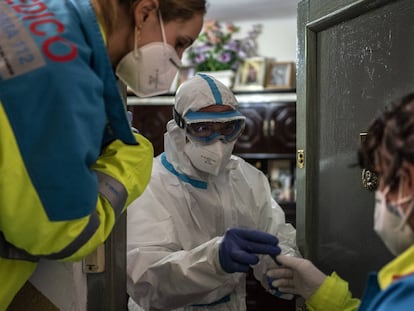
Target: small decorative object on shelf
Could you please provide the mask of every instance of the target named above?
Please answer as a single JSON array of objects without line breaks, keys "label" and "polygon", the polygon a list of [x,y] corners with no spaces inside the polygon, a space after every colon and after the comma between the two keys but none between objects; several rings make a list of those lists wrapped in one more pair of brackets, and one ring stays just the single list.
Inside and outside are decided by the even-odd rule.
[{"label": "small decorative object on shelf", "polygon": [[265,85],[266,89],[294,89],[296,85],[295,84],[295,62],[284,62],[270,61],[268,65],[266,76],[266,81]]},{"label": "small decorative object on shelf", "polygon": [[219,80],[231,88],[234,75],[240,65],[245,59],[253,56],[257,56],[257,49],[256,38],[261,31],[261,25],[254,25],[253,30],[249,32],[247,37],[240,39],[236,39],[232,36],[239,32],[240,28],[231,23],[221,22],[215,20],[205,21],[203,29],[198,38],[189,49],[187,53],[191,66],[195,66],[196,72],[203,72],[216,76],[218,71],[227,71],[222,74],[224,78],[217,77]]},{"label": "small decorative object on shelf", "polygon": [[272,196],[278,203],[282,203],[295,202],[294,179],[295,172],[292,168],[291,160],[287,159],[281,159],[277,160],[269,160],[268,167],[268,175],[270,183]]},{"label": "small decorative object on shelf", "polygon": [[238,69],[233,89],[236,91],[256,91],[264,89],[264,83],[266,68],[266,64],[267,60],[263,57],[254,57],[245,59]]}]

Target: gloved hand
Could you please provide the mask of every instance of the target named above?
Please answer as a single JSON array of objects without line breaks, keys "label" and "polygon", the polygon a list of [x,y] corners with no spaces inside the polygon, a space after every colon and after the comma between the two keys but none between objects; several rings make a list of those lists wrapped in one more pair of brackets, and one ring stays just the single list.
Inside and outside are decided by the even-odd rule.
[{"label": "gloved hand", "polygon": [[271,283],[275,280],[274,279],[267,277],[268,284],[270,288],[267,292],[276,297],[286,300],[292,300],[295,296],[296,295],[281,292],[279,289],[273,287]]},{"label": "gloved hand", "polygon": [[136,133],[140,133],[139,132],[136,128],[132,126],[133,116],[133,115],[131,111],[127,111],[127,118],[129,123],[131,127],[132,132]]},{"label": "gloved hand", "polygon": [[272,287],[276,288],[281,292],[299,295],[306,299],[310,298],[323,283],[327,276],[313,265],[311,261],[301,258],[290,256],[280,255],[275,258],[282,266],[269,270],[267,273],[267,277],[274,279],[271,283]]},{"label": "gloved hand", "polygon": [[273,235],[260,231],[251,229],[239,228],[232,228],[227,230],[219,246],[219,257],[220,263],[224,271],[228,273],[239,272],[248,272],[250,266],[258,263],[259,259],[256,254],[268,254],[273,257],[281,253],[281,251],[278,245],[278,239]]}]

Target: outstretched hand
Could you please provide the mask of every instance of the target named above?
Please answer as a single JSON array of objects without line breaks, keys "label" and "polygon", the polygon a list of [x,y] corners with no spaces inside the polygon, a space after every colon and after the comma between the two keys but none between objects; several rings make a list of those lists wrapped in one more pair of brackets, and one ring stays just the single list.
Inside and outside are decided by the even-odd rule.
[{"label": "outstretched hand", "polygon": [[280,292],[293,294],[302,296],[303,298],[307,299],[312,296],[325,280],[326,275],[314,266],[312,262],[306,259],[290,256],[280,255],[275,258],[280,264],[282,266],[269,270],[266,275],[273,280],[271,283],[272,287],[277,288]]},{"label": "outstretched hand", "polygon": [[257,254],[268,254],[274,257],[279,254],[281,251],[278,245],[278,240],[275,236],[265,232],[251,229],[239,228],[232,228],[227,230],[219,246],[219,259],[223,270],[229,273],[238,272],[248,272],[250,266],[258,263],[259,259]]}]

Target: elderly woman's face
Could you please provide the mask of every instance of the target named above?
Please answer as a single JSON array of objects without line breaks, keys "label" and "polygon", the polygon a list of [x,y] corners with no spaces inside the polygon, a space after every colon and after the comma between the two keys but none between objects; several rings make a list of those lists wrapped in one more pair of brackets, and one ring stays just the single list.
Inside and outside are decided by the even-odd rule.
[{"label": "elderly woman's face", "polygon": [[[412,196],[412,200],[406,201],[406,202],[400,205],[404,213],[406,212],[412,203],[414,199],[414,165],[404,160],[401,167],[398,171],[398,182],[396,186],[388,191],[386,197],[386,201],[394,203],[399,201],[400,199]],[[377,172],[379,180],[379,185],[378,190],[382,191],[386,191],[389,186],[385,181],[383,173],[387,168],[386,161],[382,161],[381,164],[377,166]],[[412,228],[414,228],[414,215],[412,215],[409,221]]]}]

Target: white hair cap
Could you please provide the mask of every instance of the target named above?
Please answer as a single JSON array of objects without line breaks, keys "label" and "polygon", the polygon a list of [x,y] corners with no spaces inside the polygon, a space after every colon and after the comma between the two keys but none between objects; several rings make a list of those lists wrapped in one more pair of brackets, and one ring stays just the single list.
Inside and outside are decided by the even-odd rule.
[{"label": "white hair cap", "polygon": [[[174,107],[176,112],[188,122],[206,121],[206,114],[201,114],[193,113],[205,107],[213,105],[225,105],[230,106],[233,110],[231,119],[244,119],[244,116],[237,110],[238,106],[238,103],[232,91],[222,83],[213,77],[206,74],[199,73],[182,84],[178,89],[176,93]],[[220,114],[211,114],[211,121],[220,121]],[[223,114],[223,118],[229,119],[229,114]]]}]

